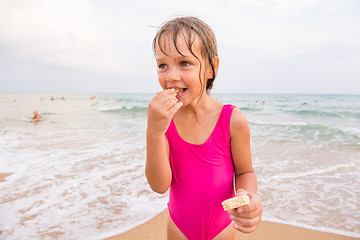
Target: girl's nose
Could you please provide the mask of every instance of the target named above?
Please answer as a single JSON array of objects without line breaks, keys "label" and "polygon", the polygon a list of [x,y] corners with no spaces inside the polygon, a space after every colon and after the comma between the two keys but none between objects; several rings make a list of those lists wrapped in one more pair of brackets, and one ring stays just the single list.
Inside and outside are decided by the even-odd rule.
[{"label": "girl's nose", "polygon": [[177,81],[181,79],[179,71],[179,69],[178,69],[174,66],[170,68],[167,73],[166,77],[166,81]]}]

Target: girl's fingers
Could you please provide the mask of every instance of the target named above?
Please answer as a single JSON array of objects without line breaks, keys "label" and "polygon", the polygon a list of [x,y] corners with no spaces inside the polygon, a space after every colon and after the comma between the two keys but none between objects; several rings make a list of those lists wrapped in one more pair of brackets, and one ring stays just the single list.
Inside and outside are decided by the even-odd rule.
[{"label": "girl's fingers", "polygon": [[180,109],[183,104],[182,102],[177,102],[174,106],[169,109],[169,111],[168,111],[171,116],[174,116],[176,112]]},{"label": "girl's fingers", "polygon": [[152,129],[152,132],[157,133],[165,133],[170,123],[172,118],[176,112],[182,105],[182,103],[179,103],[177,98],[170,94],[175,90],[166,90],[156,94],[153,98],[148,105],[148,125],[148,129]]},{"label": "girl's fingers", "polygon": [[240,225],[246,227],[250,227],[257,226],[261,219],[261,217],[257,217],[249,219],[246,218],[242,218],[237,216],[231,215],[230,218],[231,220]]},{"label": "girl's fingers", "polygon": [[251,219],[256,217],[260,215],[261,215],[262,211],[262,207],[252,210],[254,211],[249,211],[249,208],[245,208],[248,206],[244,206],[236,209],[233,209],[228,211],[229,214],[234,216],[246,219]]},{"label": "girl's fingers", "polygon": [[233,225],[235,229],[243,233],[249,233],[253,232],[256,228],[256,226],[252,227],[245,227],[240,225],[236,223],[233,224],[235,225]]},{"label": "girl's fingers", "polygon": [[[231,220],[234,222],[234,228],[241,232],[245,233],[249,233],[254,231],[257,226],[260,222],[263,209],[262,208],[261,199],[255,194],[251,193],[247,193],[249,196],[251,200],[250,204],[239,208],[228,211],[230,215]],[[237,194],[242,194],[240,190]]]},{"label": "girl's fingers", "polygon": [[178,104],[178,99],[171,94],[176,90],[172,89],[167,89],[159,93],[157,93],[153,100],[154,100],[154,102],[160,106],[164,106],[165,111],[169,111],[177,102]]},{"label": "girl's fingers", "polygon": [[248,192],[247,194],[250,198],[250,204],[240,207],[231,211],[229,211],[230,214],[244,218],[249,218],[247,219],[253,218],[257,216],[262,214],[262,206],[260,197],[254,193]]},{"label": "girl's fingers", "polygon": [[175,90],[173,89],[167,89],[161,92],[157,92],[154,98],[156,100],[160,102],[161,104],[161,100],[166,100],[167,98],[168,97],[173,95],[171,94],[175,92]]},{"label": "girl's fingers", "polygon": [[180,102],[175,98],[174,100],[174,98],[170,98],[164,105],[165,105],[167,110],[169,111],[178,103]]}]

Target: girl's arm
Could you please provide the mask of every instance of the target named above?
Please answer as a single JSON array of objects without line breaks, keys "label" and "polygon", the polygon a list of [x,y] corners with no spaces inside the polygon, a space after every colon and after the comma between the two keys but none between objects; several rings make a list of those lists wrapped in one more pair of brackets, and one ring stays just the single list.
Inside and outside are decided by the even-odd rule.
[{"label": "girl's arm", "polygon": [[250,198],[250,204],[246,206],[229,211],[231,219],[235,222],[234,227],[241,232],[248,233],[253,232],[261,220],[262,210],[261,198],[257,194],[257,179],[252,164],[250,145],[250,132],[246,117],[241,111],[235,108],[232,114],[230,124],[231,150],[235,169],[235,186],[237,195],[247,194]]},{"label": "girl's arm", "polygon": [[246,190],[250,192],[257,193],[257,179],[254,171],[252,166],[252,162],[250,144],[250,131],[248,125],[247,120],[244,114],[239,110],[235,108],[233,111],[230,124],[231,148],[233,160],[235,168],[235,186],[236,190],[241,189]]},{"label": "girl's arm", "polygon": [[176,112],[183,104],[170,94],[174,92],[173,88],[156,94],[154,98],[150,102],[148,106],[148,123],[146,135],[146,142],[147,146],[146,159],[145,174],[152,190],[158,193],[165,193],[171,184],[172,174],[169,159],[169,146],[166,138],[165,133],[170,123],[172,118]]}]

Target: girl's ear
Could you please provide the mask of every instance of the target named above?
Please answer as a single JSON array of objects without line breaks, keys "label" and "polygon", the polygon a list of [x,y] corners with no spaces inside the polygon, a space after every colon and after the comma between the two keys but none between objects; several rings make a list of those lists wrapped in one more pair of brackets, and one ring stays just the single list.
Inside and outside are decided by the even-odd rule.
[{"label": "girl's ear", "polygon": [[215,76],[212,77],[215,77],[216,76],[218,71],[219,65],[219,57],[215,56],[217,57],[214,57],[214,64]]},{"label": "girl's ear", "polygon": [[213,61],[214,65],[214,68],[215,76],[214,75],[211,67],[210,66],[207,68],[206,75],[206,79],[214,79],[217,74],[219,66],[219,57],[214,57]]}]

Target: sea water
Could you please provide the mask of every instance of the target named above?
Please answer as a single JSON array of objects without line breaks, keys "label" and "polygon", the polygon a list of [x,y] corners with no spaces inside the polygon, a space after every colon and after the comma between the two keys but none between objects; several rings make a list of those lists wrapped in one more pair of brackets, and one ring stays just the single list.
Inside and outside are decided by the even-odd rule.
[{"label": "sea water", "polygon": [[[102,239],[125,231],[144,222],[166,208],[168,194],[160,195],[151,191],[144,174],[147,105],[153,94],[95,94],[96,99],[92,99],[94,94],[0,94],[0,172],[15,173],[0,184],[0,239]],[[246,114],[250,128],[253,164],[258,180],[258,193],[262,198],[264,210],[262,219],[352,236],[360,238],[360,95],[308,95],[216,94],[213,96],[223,102],[235,105]],[[34,109],[44,118],[37,122],[30,122]]]}]

